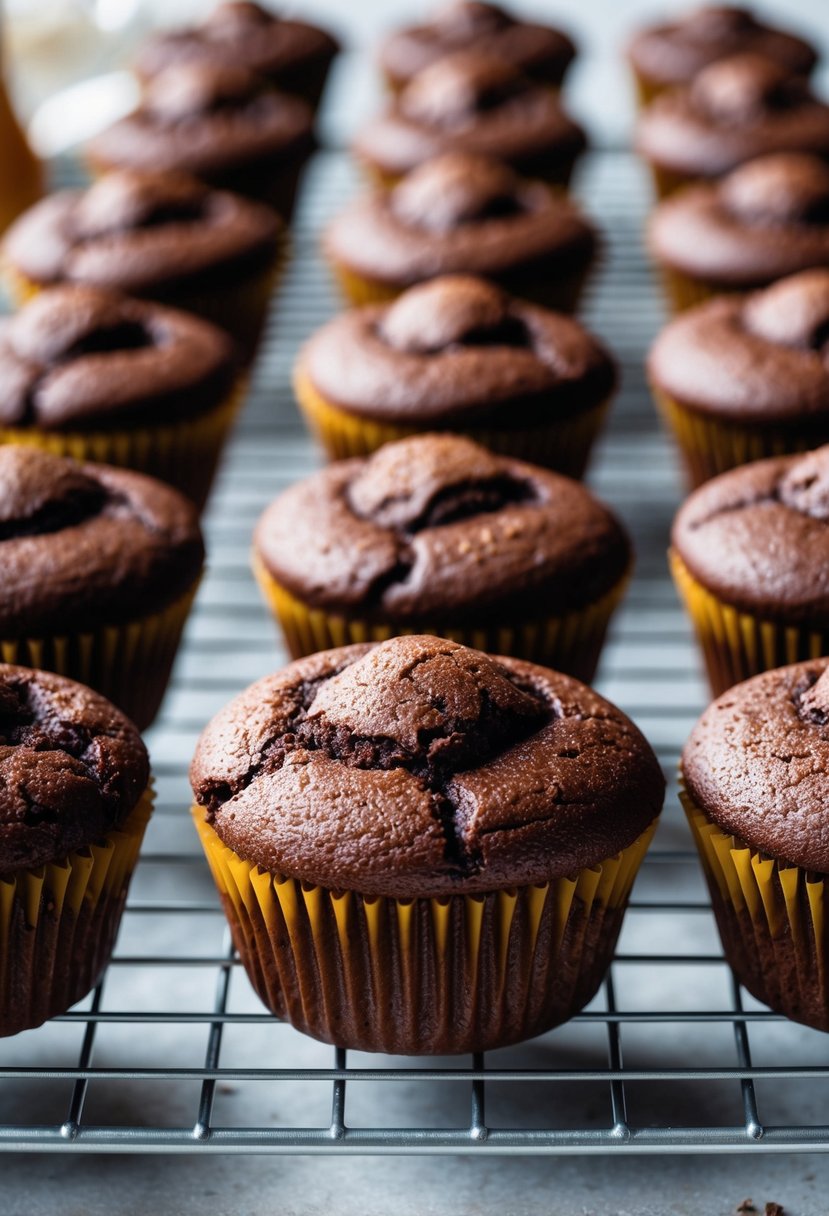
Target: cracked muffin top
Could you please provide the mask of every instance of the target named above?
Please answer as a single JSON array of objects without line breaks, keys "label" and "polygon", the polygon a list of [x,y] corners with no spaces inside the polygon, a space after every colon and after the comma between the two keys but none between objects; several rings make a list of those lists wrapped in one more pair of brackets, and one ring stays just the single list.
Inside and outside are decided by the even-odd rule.
[{"label": "cracked muffin top", "polygon": [[687,186],[659,204],[651,219],[648,234],[650,249],[658,261],[693,277],[699,277],[724,289],[743,290],[761,287],[787,275],[819,266],[829,266],[829,165],[821,159],[797,153],[780,153],[751,160],[717,182]]},{"label": "cracked muffin top", "polygon": [[70,633],[106,624],[119,624],[167,607],[192,586],[203,564],[204,550],[196,509],[180,492],[140,473],[60,458],[33,447],[2,445],[0,457],[0,637],[13,638]]},{"label": "cracked muffin top", "polygon": [[829,820],[826,813],[829,763],[829,658],[820,658],[765,672],[728,690],[709,706],[696,724],[682,753],[682,773],[691,799],[717,824],[760,852],[822,874],[829,874]]},{"label": "cracked muffin top", "polygon": [[241,67],[266,75],[276,87],[290,93],[302,87],[309,72],[317,72],[332,61],[338,49],[338,43],[328,32],[308,23],[288,18],[249,0],[227,0],[216,5],[199,25],[157,32],[144,41],[135,63],[138,74],[146,80],[173,64],[188,63]]},{"label": "cracked muffin top", "polygon": [[636,139],[637,149],[644,158],[661,168],[694,178],[717,178],[755,157],[778,152],[812,153],[829,161],[829,107],[812,94],[806,81],[766,58],[745,51],[714,63],[702,70],[689,85],[670,90],[658,96],[641,114]]},{"label": "cracked muffin top", "polygon": [[672,546],[694,578],[726,603],[773,621],[806,623],[825,630],[829,616],[829,445],[805,454],[758,461],[730,471],[711,480],[691,494],[677,514],[672,531]]},{"label": "cracked muffin top", "polygon": [[337,462],[285,490],[262,514],[253,540],[258,558],[281,585],[313,606],[404,622],[434,618],[444,624],[497,619],[511,608],[558,615],[594,602],[617,585],[631,563],[631,545],[618,520],[579,483],[549,471],[494,454],[462,436],[429,434],[387,444],[371,456]]},{"label": "cracked muffin top", "polygon": [[0,879],[12,876],[16,871],[59,860],[73,850],[93,843],[124,822],[149,783],[149,759],[136,727],[106,699],[86,687],[55,674],[0,663]]},{"label": "cracked muffin top", "polygon": [[493,284],[470,276],[444,276],[410,289],[390,305],[375,305],[353,309],[332,319],[307,341],[298,362],[297,377],[307,377],[314,389],[335,404],[360,415],[423,426],[468,426],[495,419],[508,407],[511,422],[541,420],[590,409],[607,400],[617,381],[614,362],[604,347],[574,320],[510,297]]},{"label": "cracked muffin top", "polygon": [[370,192],[351,203],[328,224],[324,237],[325,248],[332,260],[382,283],[409,285],[449,273],[479,274],[505,282],[511,274],[534,272],[536,279],[546,273],[563,273],[588,266],[598,247],[597,231],[567,195],[551,191],[543,182],[523,179],[504,164],[476,155],[454,152],[436,157],[416,168],[390,190]]},{"label": "cracked muffin top", "polygon": [[451,150],[493,157],[530,176],[548,176],[554,165],[568,166],[587,146],[585,131],[567,114],[554,92],[525,78],[518,68],[501,59],[471,49],[450,54],[416,74],[386,111],[364,126],[352,145],[357,157],[384,175],[400,176],[429,159]]},{"label": "cracked muffin top", "polygon": [[24,212],[5,233],[2,255],[11,268],[42,287],[65,281],[78,282],[149,298],[160,298],[179,289],[215,288],[255,269],[274,256],[281,239],[283,223],[271,208],[227,192],[214,190],[183,174],[122,171],[107,173],[85,190],[65,190],[49,195]]},{"label": "cracked muffin top", "polygon": [[353,646],[316,654],[254,684],[221,711],[202,734],[190,771],[195,797],[223,842],[244,858],[273,873],[338,890],[398,898],[472,893],[551,880],[599,863],[633,843],[660,813],[665,781],[651,748],[626,715],[573,678],[518,660],[494,657],[435,637],[408,636],[371,646]]},{"label": "cracked muffin top", "polygon": [[741,51],[751,51],[775,62],[792,74],[807,76],[815,66],[817,55],[813,47],[800,37],[762,22],[750,9],[740,6],[710,4],[702,6],[672,21],[648,27],[635,35],[628,46],[628,56],[635,69],[649,80],[663,87],[691,82],[707,65]]},{"label": "cracked muffin top", "polygon": [[232,342],[221,330],[191,314],[132,299],[94,287],[69,284],[38,293],[20,312],[0,322],[0,425],[42,429],[95,430],[171,422],[210,411],[227,399],[235,381],[236,363]]},{"label": "cracked muffin top", "polygon": [[498,5],[477,0],[451,0],[428,21],[397,30],[385,38],[379,52],[379,65],[394,89],[401,89],[418,72],[457,50],[475,49],[513,65],[538,83],[559,86],[576,54],[576,48],[571,38],[560,29],[521,20]]}]

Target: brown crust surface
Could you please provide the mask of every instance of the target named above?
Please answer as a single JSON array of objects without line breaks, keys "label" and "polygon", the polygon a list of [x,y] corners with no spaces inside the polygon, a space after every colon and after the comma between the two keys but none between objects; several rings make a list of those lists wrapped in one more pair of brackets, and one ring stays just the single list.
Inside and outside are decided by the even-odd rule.
[{"label": "brown crust surface", "polygon": [[631,543],[617,519],[579,483],[543,469],[496,455],[460,436],[432,434],[390,443],[369,458],[339,462],[290,487],[265,510],[255,530],[255,551],[276,580],[312,606],[399,622],[433,620],[443,624],[498,619],[513,610],[532,616],[558,615],[592,603],[616,586],[631,563]]},{"label": "brown crust surface", "polygon": [[827,774],[829,766],[829,659],[821,658],[762,673],[722,694],[699,719],[682,754],[682,771],[692,799],[716,824],[766,855],[824,874],[829,874],[829,821],[827,817]]},{"label": "brown crust surface", "polygon": [[35,448],[7,445],[0,450],[0,637],[11,638],[70,633],[128,621],[166,607],[193,586],[203,564],[204,550],[196,509],[183,495],[158,481],[130,471],[62,459]]},{"label": "brown crust surface", "polygon": [[801,272],[752,295],[714,298],[678,316],[660,333],[649,354],[648,372],[654,386],[691,409],[718,417],[763,425],[798,422],[805,428],[824,424],[829,407],[829,366],[826,355],[829,338],[829,269]]},{"label": "brown crust surface", "polygon": [[95,842],[124,821],[145,790],[149,780],[149,758],[137,730],[129,720],[106,699],[86,687],[51,673],[0,663],[0,877],[12,875],[16,871],[60,860],[72,851]]},{"label": "brown crust surface", "polygon": [[258,682],[220,712],[201,736],[190,772],[194,793],[222,840],[241,856],[271,871],[334,889],[401,898],[475,892],[548,881],[597,863],[632,843],[660,813],[665,783],[649,744],[623,714],[577,680],[513,659],[494,658],[434,637],[402,637],[372,647],[356,646],[314,655]]}]

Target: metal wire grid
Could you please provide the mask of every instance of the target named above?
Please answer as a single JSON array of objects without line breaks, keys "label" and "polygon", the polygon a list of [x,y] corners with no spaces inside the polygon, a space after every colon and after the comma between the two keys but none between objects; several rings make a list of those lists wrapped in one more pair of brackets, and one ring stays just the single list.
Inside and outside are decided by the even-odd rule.
[{"label": "metal wire grid", "polygon": [[[471,1059],[409,1060],[362,1056],[314,1043],[272,1018],[254,998],[228,940],[222,913],[189,824],[186,767],[196,734],[209,715],[247,682],[278,665],[282,657],[247,570],[247,552],[252,521],[278,488],[313,468],[315,458],[291,403],[288,371],[298,344],[336,306],[314,248],[320,223],[354,185],[344,157],[326,153],[317,158],[296,232],[294,256],[238,437],[227,459],[207,522],[210,569],[190,625],[161,721],[148,736],[160,795],[112,964],[91,999],[43,1028],[0,1043],[0,1149],[83,1152],[392,1153],[817,1151],[829,1146],[822,1083],[829,1078],[824,1038],[765,1011],[740,992],[723,960],[696,861],[678,813],[673,781],[656,845],[645,862],[611,971],[594,1003],[566,1026],[529,1044]],[[637,718],[671,776],[683,740],[705,698],[696,657],[667,577],[663,556],[668,524],[681,492],[672,453],[657,431],[642,379],[642,355],[662,316],[639,241],[647,194],[637,166],[625,152],[594,155],[581,186],[586,202],[610,231],[606,261],[587,319],[613,345],[623,366],[623,390],[592,481],[626,518],[640,553],[636,578],[604,659],[599,687]]]}]

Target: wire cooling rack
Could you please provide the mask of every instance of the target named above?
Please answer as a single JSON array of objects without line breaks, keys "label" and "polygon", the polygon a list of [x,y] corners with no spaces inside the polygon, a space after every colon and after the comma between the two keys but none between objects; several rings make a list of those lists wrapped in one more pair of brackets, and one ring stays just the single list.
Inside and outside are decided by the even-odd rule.
[{"label": "wire cooling rack", "polygon": [[159,796],[112,963],[98,989],[80,1006],[38,1030],[0,1042],[0,1149],[75,1152],[395,1153],[815,1151],[829,1147],[826,1038],[773,1015],[739,990],[724,962],[702,881],[677,804],[673,775],[682,743],[706,698],[697,659],[666,572],[664,555],[670,518],[682,492],[675,459],[657,426],[644,383],[641,359],[663,316],[640,244],[649,191],[630,154],[605,152],[592,156],[581,179],[581,195],[608,232],[605,262],[589,302],[586,319],[613,347],[623,367],[623,387],[590,480],[627,521],[639,552],[636,577],[605,654],[598,686],[636,719],[660,755],[670,782],[663,823],[640,875],[614,962],[599,997],[571,1023],[529,1043],[479,1057],[415,1060],[347,1053],[310,1041],[263,1011],[230,947],[223,916],[190,822],[186,770],[197,733],[210,715],[234,693],[284,660],[247,568],[252,523],[268,499],[317,463],[291,400],[289,368],[300,341],[337,307],[315,247],[319,226],[354,188],[350,167],[339,153],[321,153],[312,168],[294,237],[294,252],[243,420],[226,459],[207,519],[210,562],[159,724],[148,734]]}]

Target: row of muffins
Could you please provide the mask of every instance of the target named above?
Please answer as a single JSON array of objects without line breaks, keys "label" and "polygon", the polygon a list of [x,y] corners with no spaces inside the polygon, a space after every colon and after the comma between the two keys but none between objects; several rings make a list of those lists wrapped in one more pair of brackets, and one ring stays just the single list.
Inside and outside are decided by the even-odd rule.
[{"label": "row of muffins", "polygon": [[[194,789],[211,822],[200,824],[242,955],[255,985],[271,1007],[320,1037],[364,1046],[403,1050],[468,1050],[535,1034],[580,1007],[595,988],[610,956],[630,882],[661,803],[661,780],[651,752],[623,716],[584,688],[519,663],[492,662],[432,637],[394,640],[370,651],[318,657],[245,695],[206,732],[193,767]],[[441,520],[463,522],[521,481],[520,470],[495,469],[467,452],[463,461],[479,460],[479,480],[449,486],[449,496],[418,487],[384,523],[399,531]],[[348,490],[357,516],[389,510],[388,479],[395,476],[394,453],[381,453],[371,476],[354,476]],[[412,894],[420,897],[416,914],[410,912]],[[343,815],[342,788],[350,792]]]}]

